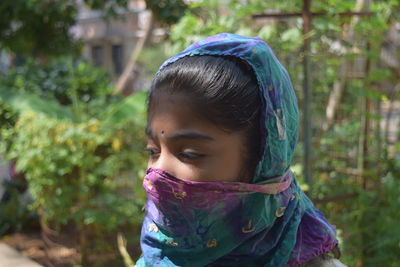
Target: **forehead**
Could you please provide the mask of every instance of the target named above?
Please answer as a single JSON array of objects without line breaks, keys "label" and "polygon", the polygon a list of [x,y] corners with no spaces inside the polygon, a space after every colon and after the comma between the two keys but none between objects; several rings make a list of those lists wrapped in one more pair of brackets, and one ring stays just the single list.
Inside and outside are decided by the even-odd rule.
[{"label": "forehead", "polygon": [[167,92],[159,92],[152,98],[151,105],[149,108],[148,127],[152,132],[161,131],[177,131],[181,129],[194,129],[213,132],[217,130],[218,127],[211,122],[204,119],[201,115],[201,107],[195,107],[188,97],[182,94],[171,94]]},{"label": "forehead", "polygon": [[[161,112],[169,112],[175,110],[173,109],[178,109],[190,111],[194,113],[193,105],[189,104],[192,102],[190,96],[180,93],[170,92],[167,90],[159,90],[152,94],[149,110],[150,115]],[[188,109],[188,107],[189,106],[192,108]]]}]

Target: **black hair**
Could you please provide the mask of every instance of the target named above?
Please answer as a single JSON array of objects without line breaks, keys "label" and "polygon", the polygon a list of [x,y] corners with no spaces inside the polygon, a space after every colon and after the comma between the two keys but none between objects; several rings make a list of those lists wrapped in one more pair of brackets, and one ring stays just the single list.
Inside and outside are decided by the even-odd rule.
[{"label": "black hair", "polygon": [[248,64],[240,59],[232,56],[215,56],[204,55],[200,56],[186,56],[164,67],[155,77],[152,83],[148,106],[150,110],[152,99],[157,92],[162,91],[170,93],[178,93],[187,95],[189,102],[201,117],[212,122],[223,130],[230,132],[239,131],[243,132],[245,152],[244,159],[246,161],[245,168],[253,173],[260,156],[260,141],[261,143],[260,131],[261,101],[260,92],[254,72]]}]

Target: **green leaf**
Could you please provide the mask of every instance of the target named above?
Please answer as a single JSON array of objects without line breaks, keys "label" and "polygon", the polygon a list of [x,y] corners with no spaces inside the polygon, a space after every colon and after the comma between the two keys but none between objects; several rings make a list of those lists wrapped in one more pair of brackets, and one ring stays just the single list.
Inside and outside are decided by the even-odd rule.
[{"label": "green leaf", "polygon": [[263,27],[262,27],[258,33],[258,36],[263,39],[267,41],[276,33],[276,29],[274,25],[268,24]]},{"label": "green leaf", "polygon": [[104,125],[127,122],[127,120],[133,120],[138,122],[143,121],[146,112],[147,98],[148,92],[139,92],[127,97],[120,102],[113,104],[106,112],[104,118]]},{"label": "green leaf", "polygon": [[63,119],[67,119],[71,120],[72,116],[70,111],[67,107],[63,107],[54,101],[50,100],[51,99],[46,100],[37,96],[33,94],[20,92],[16,93],[11,92],[11,90],[4,88],[0,87],[0,101],[7,103],[16,111],[20,113],[27,111],[32,111],[44,114],[50,117],[58,118]]}]

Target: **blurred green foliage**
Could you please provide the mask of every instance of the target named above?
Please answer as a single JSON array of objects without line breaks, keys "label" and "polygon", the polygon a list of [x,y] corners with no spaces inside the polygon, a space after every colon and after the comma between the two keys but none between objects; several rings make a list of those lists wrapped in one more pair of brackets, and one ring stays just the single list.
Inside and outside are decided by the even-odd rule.
[{"label": "blurred green foliage", "polygon": [[0,2],[0,37],[0,41],[3,48],[7,48],[16,53],[23,55],[33,55],[36,57],[51,56],[63,54],[71,52],[75,49],[74,43],[69,31],[75,22],[75,18],[77,11],[75,5],[75,1],[67,0],[58,1],[58,2],[47,0],[42,1],[26,0],[19,0],[15,1],[5,0]]},{"label": "blurred green foliage", "polygon": [[183,0],[146,0],[146,4],[147,8],[151,10],[155,15],[158,20],[159,21],[167,25],[170,25],[178,22],[188,8]]},{"label": "blurred green foliage", "polygon": [[0,206],[0,236],[4,235],[10,232],[17,231],[21,231],[25,227],[35,224],[37,221],[37,214],[27,207],[32,202],[28,194],[21,195],[21,191],[25,189],[21,181],[14,181],[12,180],[2,185],[5,189],[6,193],[2,196]]},{"label": "blurred green foliage", "polygon": [[[71,32],[71,27],[75,25],[79,6],[77,1],[73,0],[60,0],[56,1],[48,0],[4,0],[0,2],[0,42],[2,47],[21,56],[25,56],[39,58],[45,61],[49,58],[59,56],[70,54],[79,55],[80,40],[75,40]],[[102,0],[85,0],[81,2],[88,7],[95,10],[101,10],[106,18],[117,15],[119,10],[127,9],[128,0],[118,0],[114,1]]]},{"label": "blurred green foliage", "polygon": [[[83,222],[86,224],[97,223],[108,229],[112,229],[124,223],[139,223],[137,214],[143,204],[143,198],[136,198],[134,191],[122,193],[129,187],[136,189],[135,184],[140,182],[139,178],[143,173],[143,160],[141,150],[143,137],[141,138],[133,124],[129,124],[115,128],[106,127],[96,119],[81,123],[73,123],[67,120],[54,119],[32,112],[23,112],[21,116],[13,130],[3,132],[3,139],[12,138],[12,144],[7,155],[11,158],[17,158],[17,170],[25,173],[29,183],[29,189],[34,199],[33,208],[37,210],[42,210],[42,215],[53,222],[66,223],[71,220],[77,223]],[[122,173],[129,171],[132,179],[129,184],[126,179],[121,179]],[[126,148],[130,153],[123,152]]]},{"label": "blurred green foliage", "polygon": [[[21,56],[38,58],[45,62],[49,58],[68,55],[79,55],[82,41],[74,39],[71,29],[76,23],[80,4],[84,5],[88,8],[94,10],[102,11],[105,19],[116,18],[123,11],[128,9],[129,0],[85,0],[81,1],[71,0],[60,0],[56,1],[50,0],[1,0],[0,5],[0,42],[1,47]],[[152,11],[160,22],[167,25],[175,23],[181,18],[187,8],[185,2],[181,0],[145,0],[148,9]]]},{"label": "blurred green foliage", "polygon": [[[53,114],[71,117],[73,112],[75,115],[74,120],[83,119],[82,116],[88,118],[97,114],[106,106],[122,99],[121,95],[112,95],[112,87],[110,75],[105,70],[93,67],[90,63],[82,61],[75,61],[71,58],[67,57],[64,57],[51,60],[47,63],[43,63],[33,60],[29,60],[23,65],[10,70],[9,74],[0,76],[0,94],[5,103],[17,110],[25,110],[24,104],[28,101],[32,104],[35,98],[49,100],[49,106],[53,105],[52,110],[47,113]],[[58,103],[62,106],[73,106],[74,108],[69,110],[57,108],[54,103]],[[42,108],[47,108],[47,105],[42,105]],[[56,114],[50,112],[58,110]]]},{"label": "blurred green foliage", "polygon": [[0,128],[12,127],[15,123],[17,117],[16,113],[10,105],[3,102],[0,102]]},{"label": "blurred green foliage", "polygon": [[[141,186],[141,178],[144,174],[146,159],[143,152],[145,139],[144,134],[146,93],[139,93],[125,98],[111,95],[111,82],[102,70],[97,69],[85,62],[73,62],[65,58],[60,61],[46,64],[29,62],[22,67],[11,71],[9,76],[0,78],[0,100],[2,111],[3,118],[8,123],[1,126],[0,151],[5,154],[9,160],[15,160],[17,164],[17,171],[25,175],[33,198],[31,209],[37,212],[44,224],[58,230],[62,229],[62,225],[73,223],[79,229],[82,240],[82,257],[108,250],[117,251],[115,244],[117,231],[126,230],[138,232],[142,221],[142,209],[145,199],[144,191]],[[8,225],[7,220],[1,220],[2,227]],[[96,236],[96,240],[92,240],[89,236]],[[116,235],[110,240],[111,232]],[[134,239],[138,242],[136,233]],[[19,217],[23,222],[21,213]]]}]

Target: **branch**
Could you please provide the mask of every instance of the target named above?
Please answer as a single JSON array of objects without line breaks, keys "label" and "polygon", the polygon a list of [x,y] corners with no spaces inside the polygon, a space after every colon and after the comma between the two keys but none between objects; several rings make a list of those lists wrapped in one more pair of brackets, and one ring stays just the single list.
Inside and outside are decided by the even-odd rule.
[{"label": "branch", "polygon": [[145,44],[151,35],[154,24],[154,19],[153,14],[150,10],[149,13],[147,22],[144,35],[140,38],[134,49],[128,62],[122,74],[119,78],[117,82],[116,87],[113,93],[113,94],[117,94],[123,91],[126,87],[130,77],[136,65],[137,59]]},{"label": "branch", "polygon": [[320,199],[313,199],[312,201],[317,204],[324,204],[330,202],[335,202],[350,199],[354,198],[358,196],[358,193],[354,192],[352,193],[342,194],[329,197],[322,198]]},{"label": "branch", "polygon": [[344,168],[337,167],[333,168],[320,168],[316,169],[319,171],[326,172],[331,172],[335,171],[335,172],[344,174],[349,175],[356,176],[360,176],[361,174],[360,170],[355,168]]},{"label": "branch", "polygon": [[125,266],[127,267],[131,267],[134,266],[134,263],[128,252],[126,247],[127,243],[126,239],[125,238],[122,233],[118,233],[117,237],[118,247],[120,253],[123,258]]}]

